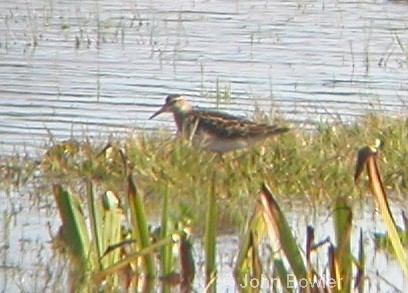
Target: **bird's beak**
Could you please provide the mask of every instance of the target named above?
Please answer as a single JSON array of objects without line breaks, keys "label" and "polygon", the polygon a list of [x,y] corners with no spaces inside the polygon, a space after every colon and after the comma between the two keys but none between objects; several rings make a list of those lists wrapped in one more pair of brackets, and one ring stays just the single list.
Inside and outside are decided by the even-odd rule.
[{"label": "bird's beak", "polygon": [[164,105],[164,106],[152,115],[149,119],[150,120],[157,116],[161,114],[161,113],[168,112],[168,109],[166,105]]}]

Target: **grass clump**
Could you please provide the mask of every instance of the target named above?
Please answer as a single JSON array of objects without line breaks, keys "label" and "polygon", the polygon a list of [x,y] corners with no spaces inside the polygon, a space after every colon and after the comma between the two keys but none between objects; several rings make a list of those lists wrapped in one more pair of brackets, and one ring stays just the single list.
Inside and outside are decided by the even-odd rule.
[{"label": "grass clump", "polygon": [[257,191],[261,182],[268,182],[280,196],[305,198],[311,204],[330,201],[338,196],[358,197],[358,193],[353,185],[352,172],[358,147],[364,144],[369,144],[377,139],[382,141],[381,168],[384,175],[384,185],[400,193],[407,190],[407,170],[400,167],[408,165],[407,127],[408,121],[406,117],[393,118],[381,116],[377,114],[368,114],[352,124],[320,124],[312,132],[293,125],[291,131],[281,136],[273,138],[254,148],[225,154],[221,157],[217,155],[197,150],[191,147],[188,142],[175,137],[172,133],[164,131],[155,136],[135,134],[128,137],[123,143],[111,142],[106,146],[94,144],[88,141],[67,149],[57,145],[47,152],[41,167],[46,179],[62,178],[66,182],[68,178],[74,182],[84,176],[103,181],[108,188],[120,194],[124,187],[123,183],[129,166],[138,185],[152,214],[157,214],[155,208],[165,191],[169,194],[171,212],[178,217],[184,217],[195,220],[204,218],[205,214],[202,208],[206,203],[208,190],[211,180],[212,174],[217,173],[217,185],[215,190],[219,204],[219,214],[221,225],[241,222],[246,215],[245,210],[253,208]]},{"label": "grass clump", "polygon": [[[115,195],[114,205],[110,204],[108,208],[102,209],[101,202],[94,194],[92,182],[88,182],[88,201],[90,225],[86,224],[85,214],[77,209],[81,206],[77,197],[65,191],[58,185],[54,185],[54,193],[63,222],[62,234],[71,251],[81,259],[83,263],[80,267],[85,268],[92,255],[99,255],[81,275],[90,274],[95,286],[113,289],[121,286],[119,281],[124,269],[128,268],[127,275],[134,275],[132,283],[137,287],[140,281],[146,280],[144,291],[154,287],[159,265],[154,259],[160,259],[160,280],[162,284],[163,292],[167,292],[166,286],[179,284],[182,292],[191,292],[195,271],[190,241],[185,242],[184,231],[171,228],[174,219],[169,212],[169,185],[165,186],[162,200],[161,225],[157,234],[149,228],[144,199],[138,191],[131,175],[128,175],[128,194],[125,206],[129,206],[129,213],[122,211]],[[248,276],[259,284],[263,274],[272,268],[272,276],[281,283],[272,282],[267,285],[271,289],[280,287],[291,293],[293,286],[286,280],[295,279],[299,287],[312,289],[321,286],[331,288],[320,292],[350,292],[353,286],[363,293],[365,280],[365,256],[362,232],[360,229],[358,258],[353,256],[351,246],[353,214],[348,198],[344,196],[337,196],[329,209],[333,210],[335,242],[329,238],[316,242],[314,228],[307,226],[306,255],[305,259],[282,209],[266,184],[262,184],[260,198],[245,226],[241,239],[240,251],[235,269],[236,282],[240,284],[244,292],[252,292],[251,288],[247,288]],[[390,240],[402,269],[406,275],[408,271],[406,256],[390,209],[376,161],[378,150],[378,143],[375,148],[366,147],[359,150],[354,175],[354,183],[361,176],[363,169],[367,170],[371,191],[385,221]],[[201,209],[206,212],[205,231],[203,238],[205,255],[206,291],[215,293],[217,278],[216,253],[216,244],[218,209],[220,202],[215,191],[219,185],[219,173],[214,171],[208,184],[207,205]],[[126,214],[130,224],[130,238],[121,236],[121,225],[119,219]],[[310,256],[327,246],[327,253],[322,266]],[[106,220],[112,206],[117,209],[114,213],[116,221]],[[176,234],[179,240],[179,256],[173,254]],[[110,254],[116,250],[116,258],[112,256],[109,263],[100,262],[105,256]],[[261,249],[265,245],[270,248],[270,257],[263,255]],[[131,244],[132,252],[125,250],[119,254],[117,249],[121,249]],[[128,173],[134,168],[127,161]],[[129,269],[136,265],[138,267],[130,273]],[[156,255],[160,247],[160,258]],[[101,243],[105,243],[106,248],[102,248]],[[180,265],[175,265],[178,257]],[[113,232],[117,237],[108,235]],[[353,271],[357,272],[354,278]]]}]

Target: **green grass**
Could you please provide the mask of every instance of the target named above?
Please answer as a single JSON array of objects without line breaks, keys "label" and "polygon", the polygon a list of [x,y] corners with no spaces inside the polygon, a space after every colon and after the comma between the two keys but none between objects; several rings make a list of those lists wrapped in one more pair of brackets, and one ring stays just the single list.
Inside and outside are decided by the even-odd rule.
[{"label": "green grass", "polygon": [[29,181],[32,174],[41,174],[42,185],[59,181],[77,188],[81,178],[90,177],[101,182],[109,189],[119,194],[124,194],[127,173],[131,171],[140,192],[143,193],[148,215],[159,215],[157,208],[160,204],[164,193],[168,193],[170,215],[178,219],[194,220],[205,218],[205,207],[212,174],[217,171],[217,183],[215,187],[219,209],[219,228],[227,228],[242,222],[255,204],[259,187],[262,182],[267,182],[273,189],[277,197],[292,198],[300,198],[312,205],[330,201],[339,196],[348,196],[359,199],[364,187],[355,188],[353,184],[353,175],[357,151],[361,145],[370,145],[378,138],[383,142],[379,164],[385,186],[398,194],[407,191],[408,185],[408,144],[407,117],[396,118],[384,117],[380,115],[368,114],[349,126],[339,123],[318,125],[314,131],[307,131],[293,124],[291,131],[281,136],[270,139],[252,149],[237,151],[220,156],[193,149],[187,142],[175,138],[171,131],[161,131],[155,134],[131,135],[122,141],[112,141],[109,147],[104,149],[104,144],[89,141],[82,143],[72,142],[57,144],[47,151],[39,165],[20,156],[4,160],[0,173],[4,180],[18,184]]}]

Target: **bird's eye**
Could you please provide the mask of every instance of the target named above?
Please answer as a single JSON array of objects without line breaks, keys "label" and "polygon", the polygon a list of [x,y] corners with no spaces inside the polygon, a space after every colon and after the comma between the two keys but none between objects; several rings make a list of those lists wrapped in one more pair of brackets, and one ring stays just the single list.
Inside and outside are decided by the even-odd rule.
[{"label": "bird's eye", "polygon": [[172,99],[169,104],[171,105],[175,105],[177,103],[178,99]]}]

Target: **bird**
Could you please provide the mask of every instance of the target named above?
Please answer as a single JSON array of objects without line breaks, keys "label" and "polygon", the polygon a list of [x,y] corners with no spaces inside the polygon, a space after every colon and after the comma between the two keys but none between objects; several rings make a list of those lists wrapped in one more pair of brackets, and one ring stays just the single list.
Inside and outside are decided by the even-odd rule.
[{"label": "bird", "polygon": [[270,137],[287,132],[290,128],[266,124],[262,123],[258,123],[222,112],[211,111],[203,109],[196,109],[187,101],[183,95],[175,94],[171,94],[166,97],[164,105],[148,119],[152,119],[161,114],[167,112],[172,113],[178,130],[178,134],[192,142],[193,147],[210,152],[219,153],[224,153],[240,149],[248,148]]}]

